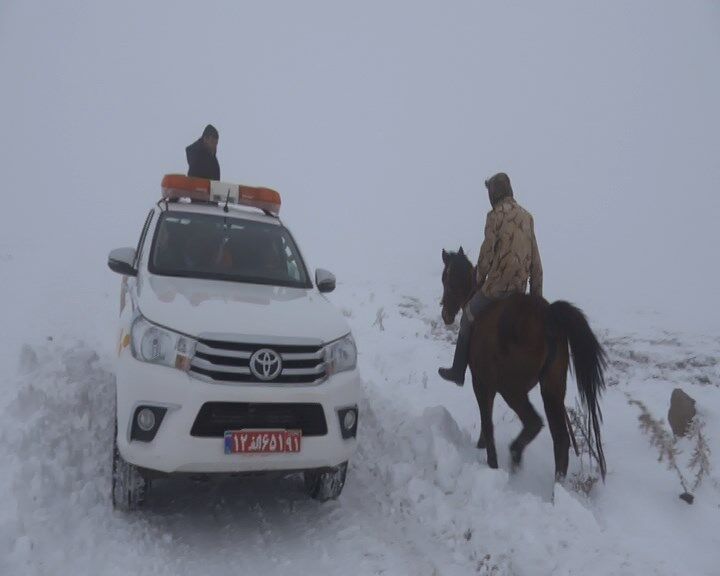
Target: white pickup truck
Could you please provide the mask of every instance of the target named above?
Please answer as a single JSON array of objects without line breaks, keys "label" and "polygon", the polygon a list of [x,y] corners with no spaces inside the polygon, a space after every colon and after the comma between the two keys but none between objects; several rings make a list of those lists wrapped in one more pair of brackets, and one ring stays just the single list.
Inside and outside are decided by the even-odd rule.
[{"label": "white pickup truck", "polygon": [[148,214],[137,247],[112,250],[107,265],[122,276],[118,342],[116,434],[114,450],[112,500],[115,508],[134,509],[145,500],[152,479],[169,474],[203,475],[273,471],[302,472],[309,495],[320,500],[336,498],[343,488],[348,462],[356,446],[361,383],[356,364],[356,345],[342,314],[322,295],[336,287],[331,273],[317,269],[313,280],[292,235],[279,219],[280,197],[275,191],[168,174],[163,180],[162,198]]}]

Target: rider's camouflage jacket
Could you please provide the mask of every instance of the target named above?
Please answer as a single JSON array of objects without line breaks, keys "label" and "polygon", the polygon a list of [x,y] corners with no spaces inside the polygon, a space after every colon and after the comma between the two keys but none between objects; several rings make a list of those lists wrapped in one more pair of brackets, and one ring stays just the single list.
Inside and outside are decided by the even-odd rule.
[{"label": "rider's camouflage jacket", "polygon": [[533,217],[510,196],[498,202],[488,214],[485,229],[485,238],[482,245],[476,271],[478,286],[487,297],[496,298],[513,293],[525,293],[529,281],[531,294],[542,296],[542,287],[543,277],[542,266],[534,231]]}]

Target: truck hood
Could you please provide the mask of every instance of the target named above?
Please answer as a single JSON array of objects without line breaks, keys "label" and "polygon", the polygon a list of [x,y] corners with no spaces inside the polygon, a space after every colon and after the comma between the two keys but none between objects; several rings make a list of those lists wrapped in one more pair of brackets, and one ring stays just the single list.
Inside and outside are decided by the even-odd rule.
[{"label": "truck hood", "polygon": [[193,337],[213,337],[241,341],[246,337],[253,340],[266,338],[275,341],[279,339],[312,339],[327,343],[343,336],[349,332],[349,327],[340,313],[324,296],[314,290],[208,280],[168,277],[150,275],[137,285],[139,310],[149,321]]}]

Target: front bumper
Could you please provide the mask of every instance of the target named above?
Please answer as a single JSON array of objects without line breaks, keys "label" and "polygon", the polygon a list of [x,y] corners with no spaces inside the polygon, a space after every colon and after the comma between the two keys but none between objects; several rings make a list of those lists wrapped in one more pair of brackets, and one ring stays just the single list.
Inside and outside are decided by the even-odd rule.
[{"label": "front bumper", "polygon": [[[356,437],[343,439],[338,411],[353,406],[358,406],[361,398],[361,382],[358,370],[339,373],[316,385],[292,384],[233,384],[209,382],[195,378],[182,371],[137,361],[126,351],[118,361],[117,388],[118,448],[123,458],[130,463],[146,469],[167,473],[217,473],[254,472],[278,470],[299,470],[335,466],[349,459],[356,448]],[[191,436],[191,430],[201,407],[207,402],[282,403],[314,403],[322,405],[327,426],[327,435],[302,437],[301,452],[278,454],[224,454],[224,438]],[[149,442],[131,440],[131,427],[136,408],[141,405],[163,407],[167,410],[153,440]]]}]

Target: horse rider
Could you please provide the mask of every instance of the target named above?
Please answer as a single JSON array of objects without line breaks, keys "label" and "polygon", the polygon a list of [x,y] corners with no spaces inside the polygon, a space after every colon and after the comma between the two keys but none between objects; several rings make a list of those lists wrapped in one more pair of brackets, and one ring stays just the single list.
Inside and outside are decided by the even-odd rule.
[{"label": "horse rider", "polygon": [[452,367],[439,369],[438,373],[444,379],[463,386],[468,362],[471,328],[476,317],[492,302],[516,293],[524,294],[529,280],[530,295],[542,296],[543,271],[534,231],[533,217],[515,201],[509,177],[504,173],[498,173],[485,181],[492,209],[487,215],[484,238],[476,268],[476,292],[464,307]]}]

